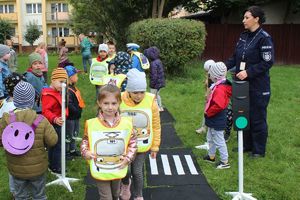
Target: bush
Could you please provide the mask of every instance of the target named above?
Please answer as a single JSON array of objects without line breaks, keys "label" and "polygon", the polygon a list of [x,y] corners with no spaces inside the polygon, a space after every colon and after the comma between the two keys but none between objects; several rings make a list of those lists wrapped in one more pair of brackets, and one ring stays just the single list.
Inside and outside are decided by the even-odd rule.
[{"label": "bush", "polygon": [[206,32],[205,27],[203,23],[198,21],[185,19],[147,19],[131,24],[129,28],[127,37],[129,42],[134,42],[140,45],[143,50],[151,46],[157,46],[160,50],[161,54],[160,55],[163,63],[167,72],[172,74],[182,72],[186,63],[197,57],[201,55],[204,49]]}]

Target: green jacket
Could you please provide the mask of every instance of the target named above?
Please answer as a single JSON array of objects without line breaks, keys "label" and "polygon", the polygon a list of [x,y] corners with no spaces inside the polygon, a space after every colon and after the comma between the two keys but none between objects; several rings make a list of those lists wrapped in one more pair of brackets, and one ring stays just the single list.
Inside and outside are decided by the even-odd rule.
[{"label": "green jacket", "polygon": [[[48,157],[45,149],[46,145],[48,147],[54,146],[57,143],[58,137],[54,129],[45,117],[35,130],[35,138],[34,143],[31,149],[27,152],[25,154],[16,156],[6,152],[7,164],[8,169],[11,174],[16,177],[22,179],[26,179],[36,177],[41,175],[47,171],[48,165]],[[16,116],[17,121],[21,121],[31,125],[37,116],[36,111],[27,109],[25,110],[15,110]],[[4,113],[3,117],[0,121],[0,138],[2,137],[2,133],[5,128],[9,123],[9,113]]]},{"label": "green jacket", "polygon": [[87,57],[91,55],[91,48],[93,48],[93,45],[87,37],[85,37],[81,42],[80,44],[82,56],[85,57]]}]

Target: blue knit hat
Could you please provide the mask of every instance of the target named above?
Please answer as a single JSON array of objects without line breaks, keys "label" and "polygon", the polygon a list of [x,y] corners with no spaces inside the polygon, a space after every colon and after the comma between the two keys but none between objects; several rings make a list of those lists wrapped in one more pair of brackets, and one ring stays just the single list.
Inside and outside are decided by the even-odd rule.
[{"label": "blue knit hat", "polygon": [[15,86],[13,93],[13,102],[16,108],[31,108],[34,106],[35,96],[35,91],[33,87],[30,83],[22,81]]},{"label": "blue knit hat", "polygon": [[75,66],[69,65],[64,68],[66,71],[68,75],[68,77],[70,77],[74,75],[80,71],[78,70],[74,67]]},{"label": "blue knit hat", "polygon": [[140,47],[138,44],[134,43],[128,43],[126,44],[127,50],[127,51],[134,50],[135,50],[135,51],[139,49]]}]

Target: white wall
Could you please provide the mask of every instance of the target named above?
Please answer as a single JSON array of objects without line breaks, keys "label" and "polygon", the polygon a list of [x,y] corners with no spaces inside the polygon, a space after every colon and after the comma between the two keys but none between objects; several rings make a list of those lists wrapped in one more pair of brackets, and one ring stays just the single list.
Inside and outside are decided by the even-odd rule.
[{"label": "white wall", "polygon": [[[36,14],[28,14],[26,11],[26,4],[29,3],[42,3],[42,0],[22,0],[20,1],[21,5],[22,26],[22,30],[23,38],[22,44],[23,46],[27,46],[31,45],[29,43],[25,41],[24,36],[27,31],[27,24],[28,26],[29,22],[33,22],[37,24],[37,25],[41,27],[41,32],[42,30],[42,14],[44,11],[42,9],[42,13],[40,13]],[[41,35],[39,39],[35,41],[34,45],[37,45],[38,43],[43,41],[43,36]]]}]

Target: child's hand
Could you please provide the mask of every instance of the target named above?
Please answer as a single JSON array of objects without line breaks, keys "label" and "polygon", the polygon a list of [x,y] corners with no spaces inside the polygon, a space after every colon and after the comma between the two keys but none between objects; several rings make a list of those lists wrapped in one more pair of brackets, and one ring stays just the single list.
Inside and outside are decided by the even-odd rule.
[{"label": "child's hand", "polygon": [[62,117],[59,117],[55,118],[54,122],[55,120],[55,124],[59,125],[60,126],[64,125],[63,124],[63,122]]},{"label": "child's hand", "polygon": [[151,151],[150,155],[152,159],[156,159],[157,155],[158,152],[155,152]]},{"label": "child's hand", "polygon": [[85,158],[89,160],[97,158],[96,157],[96,155],[90,151],[86,151],[85,156]]}]

